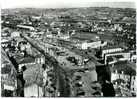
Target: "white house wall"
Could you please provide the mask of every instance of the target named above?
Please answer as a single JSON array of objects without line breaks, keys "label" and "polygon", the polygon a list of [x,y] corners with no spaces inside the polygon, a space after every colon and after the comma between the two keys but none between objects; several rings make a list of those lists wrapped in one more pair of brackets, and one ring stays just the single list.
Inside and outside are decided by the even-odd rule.
[{"label": "white house wall", "polygon": [[[33,84],[29,86],[24,88],[24,96],[27,97],[32,97],[30,96],[39,97],[37,96],[42,97],[43,95],[42,88],[37,86],[36,84]],[[38,90],[39,90],[39,91],[38,92]]]}]

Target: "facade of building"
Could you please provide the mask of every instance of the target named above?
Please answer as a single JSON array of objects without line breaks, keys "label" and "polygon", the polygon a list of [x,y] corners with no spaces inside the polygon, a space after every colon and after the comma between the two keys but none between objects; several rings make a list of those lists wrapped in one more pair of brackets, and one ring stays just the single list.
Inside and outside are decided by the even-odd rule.
[{"label": "facade of building", "polygon": [[118,53],[117,52],[115,53],[111,53],[105,54],[105,65],[107,62],[107,58],[108,60],[110,56],[111,57],[114,59],[107,64],[112,64],[119,61],[127,61],[125,60],[129,61],[130,59],[131,54],[130,53],[126,53],[122,52]]},{"label": "facade of building", "polygon": [[137,55],[132,55],[130,60],[131,62],[135,62],[136,64],[137,59]]},{"label": "facade of building", "polygon": [[137,84],[136,86],[137,80],[137,75],[133,76],[131,78],[131,87],[130,88],[133,93],[136,93],[137,89]]},{"label": "facade of building", "polygon": [[77,44],[76,45],[78,48],[83,49],[94,48],[98,48],[103,47],[107,45],[107,42],[102,43],[100,39],[99,41],[92,41],[94,42],[84,41]]},{"label": "facade of building", "polygon": [[3,97],[16,96],[17,82],[17,75],[16,77],[17,72],[14,66],[11,62],[6,54],[6,53],[3,49],[2,47],[1,50],[1,72],[2,70],[1,75],[1,94]]},{"label": "facade of building", "polygon": [[[133,93],[135,96],[137,88],[135,82],[136,84],[136,76],[137,78],[135,68],[135,64],[133,64],[126,62],[128,63],[124,62],[125,63],[119,62],[119,63],[115,63],[112,65],[111,80],[111,81],[114,85],[115,86],[115,90],[121,89],[120,90],[122,91],[118,92],[122,94],[121,95],[117,93],[118,96],[132,96]],[[124,92],[126,91],[129,93]]]},{"label": "facade of building", "polygon": [[102,56],[103,58],[105,54],[116,52],[121,52],[125,49],[123,49],[119,47],[114,48],[116,47],[112,48],[106,48],[102,50]]},{"label": "facade of building", "polygon": [[101,41],[97,41],[95,42],[90,42],[92,43],[88,42],[90,43],[84,42],[82,43],[81,46],[82,49],[95,48],[97,48],[101,46]]},{"label": "facade of building", "polygon": [[24,96],[27,97],[42,97],[44,95],[43,90],[43,71],[44,71],[41,64],[29,64],[31,65],[26,65],[26,69],[23,73],[23,78],[25,82],[24,87]]},{"label": "facade of building", "polygon": [[27,86],[24,88],[24,96],[27,97],[43,97],[43,92],[42,87],[41,87],[36,84],[31,84],[33,85]]}]

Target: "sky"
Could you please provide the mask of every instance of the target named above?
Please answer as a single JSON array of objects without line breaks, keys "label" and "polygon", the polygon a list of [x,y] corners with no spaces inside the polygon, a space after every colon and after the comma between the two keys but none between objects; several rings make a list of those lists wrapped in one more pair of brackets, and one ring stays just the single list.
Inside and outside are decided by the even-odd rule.
[{"label": "sky", "polygon": [[9,8],[26,8],[24,7],[31,8],[67,8],[82,7],[112,7],[127,8],[134,8],[136,7],[135,2],[135,0],[111,0],[111,3],[110,0],[94,0],[94,3],[93,0],[0,0],[1,1],[0,5],[1,3],[1,7],[2,9]]}]

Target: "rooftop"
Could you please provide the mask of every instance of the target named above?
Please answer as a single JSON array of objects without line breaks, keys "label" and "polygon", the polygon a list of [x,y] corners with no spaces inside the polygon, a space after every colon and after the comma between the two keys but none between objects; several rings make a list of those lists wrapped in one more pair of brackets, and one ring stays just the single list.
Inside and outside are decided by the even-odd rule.
[{"label": "rooftop", "polygon": [[30,85],[35,83],[36,84],[40,86],[42,86],[43,80],[42,82],[43,77],[43,73],[42,75],[43,70],[41,65],[37,64],[32,64],[34,65],[27,65],[26,68],[27,68],[23,73],[23,77],[25,81],[25,87],[30,86]]},{"label": "rooftop", "polygon": [[122,70],[124,72],[124,74],[131,75],[136,75],[136,64],[131,62],[125,61],[120,61],[116,63],[115,62],[113,69],[113,70],[117,70],[120,74]]},{"label": "rooftop", "polygon": [[73,35],[72,36],[71,38],[82,40],[87,40],[94,41],[98,41],[99,40],[99,36],[95,34],[91,33],[81,32],[83,33],[77,33]]},{"label": "rooftop", "polygon": [[101,49],[104,50],[112,49],[119,48],[123,48],[121,46],[117,45],[113,46],[105,46]]},{"label": "rooftop", "polygon": [[30,29],[34,30],[34,27],[30,26],[22,25],[17,25],[17,27],[26,29]]},{"label": "rooftop", "polygon": [[26,56],[26,57],[20,55],[22,54],[16,54],[15,57],[16,62],[19,64],[32,63],[35,61],[35,58],[30,56]]}]

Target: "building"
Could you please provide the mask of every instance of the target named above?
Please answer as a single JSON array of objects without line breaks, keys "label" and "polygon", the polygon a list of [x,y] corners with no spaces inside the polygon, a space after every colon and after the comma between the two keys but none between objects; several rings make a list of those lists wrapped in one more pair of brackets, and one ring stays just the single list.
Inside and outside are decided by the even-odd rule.
[{"label": "building", "polygon": [[31,84],[33,85],[27,86],[24,88],[24,96],[27,97],[43,97],[42,87],[40,87],[36,84]]},{"label": "building", "polygon": [[136,86],[137,80],[137,75],[135,75],[131,77],[131,87],[130,88],[132,93],[136,93],[137,89],[137,84]]},{"label": "building", "polygon": [[17,72],[14,66],[11,62],[6,54],[6,53],[3,49],[2,47],[1,50],[1,96],[5,97],[9,97],[16,96],[17,82]]},{"label": "building", "polygon": [[26,30],[34,31],[35,30],[34,27],[30,26],[22,25],[17,25],[17,29],[18,28]]},{"label": "building", "polygon": [[44,55],[38,54],[40,55],[36,55],[35,58],[35,63],[40,64],[45,64],[45,59]]},{"label": "building", "polygon": [[114,46],[116,47],[112,46],[106,47],[108,46],[102,48],[102,57],[104,57],[104,55],[109,53],[120,52],[124,51],[124,49],[120,47]]},{"label": "building", "polygon": [[40,20],[41,18],[41,16],[33,16],[31,17],[35,20]]},{"label": "building", "polygon": [[102,44],[101,45],[101,41],[90,42],[86,42],[86,41],[82,43],[81,43],[80,47],[81,45],[81,49],[96,48],[99,48]]},{"label": "building", "polygon": [[6,39],[2,38],[1,41],[1,45],[4,49],[8,47],[8,46],[11,42],[11,40],[10,39]]},{"label": "building", "polygon": [[[118,87],[119,88],[122,90],[116,94],[119,96],[124,95],[122,96],[134,96],[136,93],[137,88],[135,82],[136,84],[136,67],[135,63],[132,63],[128,61],[124,61],[122,62],[118,62],[113,64],[111,70],[112,68],[111,75],[111,82],[113,82],[114,86],[118,86],[116,87],[115,88],[116,91]],[[125,92],[126,89],[128,93]],[[123,95],[122,93],[121,92],[123,92]],[[121,95],[120,95],[120,92],[121,94]]]},{"label": "building", "polygon": [[9,28],[4,28],[3,30],[2,28],[1,35],[1,45],[4,49],[10,44],[11,40],[10,35],[11,37],[11,33],[9,33]]},{"label": "building", "polygon": [[137,55],[132,55],[131,60],[131,62],[135,62],[136,64],[137,56]]},{"label": "building", "polygon": [[98,48],[102,46],[106,46],[107,44],[107,42],[102,43],[102,41],[101,41],[99,36],[95,34],[87,33],[79,33],[72,35],[71,39],[72,38],[73,40],[77,40],[78,41],[76,45],[78,48],[83,49],[94,48]]},{"label": "building", "polygon": [[43,82],[43,72],[42,65],[38,64],[29,64],[31,65],[26,65],[26,69],[23,73],[23,79],[25,80],[24,91],[24,96],[27,97],[42,97],[43,95],[43,89],[42,91],[43,86],[42,88]]},{"label": "building", "polygon": [[130,60],[131,54],[127,52],[113,52],[115,53],[111,53],[105,54],[105,63],[106,65],[108,61],[108,64],[112,64],[119,61],[123,61],[127,60],[128,62]]},{"label": "building", "polygon": [[12,32],[11,34],[11,38],[20,37],[20,32]]}]

